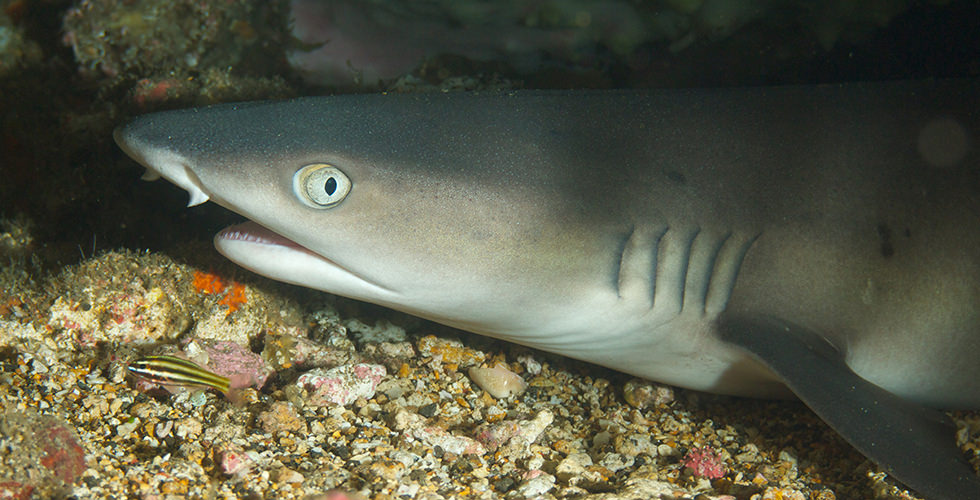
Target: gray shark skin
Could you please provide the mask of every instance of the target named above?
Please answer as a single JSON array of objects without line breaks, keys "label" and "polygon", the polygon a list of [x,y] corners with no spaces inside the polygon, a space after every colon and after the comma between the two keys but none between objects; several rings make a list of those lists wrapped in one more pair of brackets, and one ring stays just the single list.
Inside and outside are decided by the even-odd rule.
[{"label": "gray shark skin", "polygon": [[214,238],[219,252],[240,265],[272,278],[386,306],[466,330],[585,360],[645,378],[704,391],[754,397],[799,397],[858,449],[909,486],[932,498],[980,498],[980,481],[958,452],[944,414],[927,408],[980,408],[980,82],[942,81],[709,90],[577,91],[315,97],[282,102],[246,103],[150,114],[116,130],[116,141],[135,161],[190,192],[192,205],[211,200],[254,221],[225,230]]}]

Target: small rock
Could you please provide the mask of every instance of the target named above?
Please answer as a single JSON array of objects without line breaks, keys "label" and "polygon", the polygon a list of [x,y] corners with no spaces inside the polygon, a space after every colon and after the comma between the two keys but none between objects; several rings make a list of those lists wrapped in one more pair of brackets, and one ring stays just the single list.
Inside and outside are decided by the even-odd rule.
[{"label": "small rock", "polygon": [[273,371],[264,361],[260,355],[254,353],[234,342],[228,341],[204,342],[204,351],[208,354],[207,369],[229,378],[231,389],[239,389],[249,387],[261,388]]},{"label": "small rock", "polygon": [[486,391],[495,398],[500,399],[521,394],[526,390],[527,385],[523,378],[511,371],[505,366],[500,363],[491,368],[479,367],[473,367],[469,369],[469,376],[477,385]]},{"label": "small rock", "polygon": [[807,497],[801,491],[787,488],[767,488],[762,495],[761,500],[806,500]]},{"label": "small rock", "polygon": [[269,410],[261,413],[258,418],[261,426],[264,431],[273,434],[281,432],[293,432],[303,435],[308,434],[308,427],[306,421],[299,416],[292,404],[285,402],[276,402],[271,405]]},{"label": "small rock", "polygon": [[365,345],[363,352],[364,356],[383,364],[391,371],[396,372],[407,360],[412,359],[415,355],[415,350],[411,343],[407,342],[393,342],[371,343]]},{"label": "small rock", "polygon": [[590,456],[585,453],[573,453],[557,464],[555,474],[558,480],[566,483],[574,477],[582,475],[586,472],[586,467],[591,466],[593,462]]},{"label": "small rock", "polygon": [[643,409],[663,405],[674,401],[674,393],[671,387],[638,379],[632,379],[625,384],[623,390],[623,396],[627,403],[636,408]]},{"label": "small rock", "polygon": [[554,420],[554,415],[548,410],[542,410],[537,413],[533,419],[520,421],[519,426],[519,431],[515,438],[520,441],[525,448],[533,444],[544,431]]},{"label": "small rock", "polygon": [[48,310],[49,315],[48,324],[81,345],[94,345],[100,341],[124,344],[149,344],[165,342],[179,335],[190,320],[180,296],[173,293],[180,272],[161,273],[161,269],[168,269],[177,264],[163,256],[143,257],[136,253],[124,251],[118,252],[112,251],[70,267],[57,279],[62,283],[70,281],[77,293],[67,293],[54,299]]},{"label": "small rock", "polygon": [[785,449],[780,451],[778,457],[779,461],[787,462],[791,465],[795,467],[797,464],[797,460],[795,455],[795,451],[791,449]]},{"label": "small rock", "polygon": [[279,469],[275,473],[275,478],[276,482],[298,484],[303,482],[305,478],[302,474],[289,468],[284,467]]},{"label": "small rock", "polygon": [[34,486],[29,485],[14,481],[4,481],[0,483],[0,498],[16,500],[30,500],[33,498]]},{"label": "small rock", "polygon": [[385,319],[380,319],[372,326],[365,323],[357,319],[350,319],[345,324],[349,332],[359,341],[363,343],[398,342],[404,341],[406,337],[405,329]]},{"label": "small rock", "polygon": [[154,429],[154,433],[158,439],[162,439],[169,435],[174,425],[173,420],[166,420],[168,421],[161,422],[157,424]]},{"label": "small rock", "polygon": [[353,365],[347,365],[326,370],[316,369],[301,375],[296,382],[297,386],[315,389],[310,396],[308,403],[315,405],[337,404],[345,407],[360,398],[369,399],[373,397],[378,384],[387,373],[386,368],[380,365],[360,363]]},{"label": "small rock", "polygon": [[32,411],[8,411],[0,416],[0,446],[3,450],[3,466],[0,470],[0,493],[5,498],[50,498],[66,496],[72,485],[86,470],[85,451],[81,446],[74,430],[58,418],[42,415]]},{"label": "small rock", "polygon": [[133,433],[138,427],[140,423],[139,418],[133,418],[129,420],[120,424],[116,428],[116,432],[118,436],[122,437],[126,437]]},{"label": "small rock", "polygon": [[400,378],[390,378],[383,381],[378,384],[377,391],[384,393],[389,400],[395,400],[405,395],[414,391],[415,387],[411,380]]},{"label": "small rock", "polygon": [[519,427],[517,422],[511,421],[507,421],[496,424],[479,426],[475,438],[480,442],[486,446],[490,451],[494,451],[506,443],[519,432]]},{"label": "small rock", "polygon": [[480,456],[487,451],[481,443],[468,437],[454,435],[445,430],[438,427],[426,425],[426,419],[420,415],[406,410],[398,410],[392,418],[393,427],[407,436],[421,441],[432,447],[438,446],[445,451],[458,455],[475,454]]},{"label": "small rock", "polygon": [[194,418],[186,418],[177,422],[175,432],[176,437],[183,439],[190,437],[192,438],[200,435],[203,429],[203,424],[198,420]]},{"label": "small rock", "polygon": [[517,492],[527,498],[543,495],[554,488],[556,480],[555,477],[540,470],[532,470],[527,473],[524,479],[517,488]]},{"label": "small rock", "polygon": [[325,493],[307,497],[307,500],[365,500],[364,497],[356,493],[337,490],[332,490]]},{"label": "small rock", "polygon": [[495,424],[489,424],[479,427],[476,433],[476,439],[490,450],[494,451],[505,444],[519,448],[518,452],[525,452],[554,420],[554,416],[549,410],[541,410],[533,419],[517,421],[505,421]]},{"label": "small rock", "polygon": [[459,341],[440,338],[431,335],[421,338],[418,342],[418,351],[423,356],[430,357],[441,363],[447,363],[465,366],[469,366],[478,364],[484,361],[485,357],[484,353],[466,347]]},{"label": "small rock", "polygon": [[599,465],[615,473],[621,470],[632,466],[635,462],[634,458],[630,456],[626,456],[618,453],[608,453],[599,461]]},{"label": "small rock", "polygon": [[532,375],[537,375],[541,373],[543,367],[539,361],[532,355],[528,354],[520,355],[517,359],[524,367],[527,372]]},{"label": "small rock", "polygon": [[218,463],[222,472],[227,475],[232,476],[242,476],[251,470],[256,464],[252,458],[240,448],[234,445],[229,445],[229,447],[223,450],[218,452]]},{"label": "small rock", "polygon": [[741,452],[734,457],[734,461],[741,463],[758,463],[761,459],[758,448],[756,445],[750,443],[745,445],[741,448]]},{"label": "small rock", "polygon": [[468,437],[454,435],[443,429],[436,427],[426,427],[415,432],[414,436],[432,447],[440,447],[447,452],[459,455],[483,455],[486,451],[484,447],[477,441]]},{"label": "small rock", "polygon": [[[613,445],[616,452],[629,457],[634,457],[641,454],[645,454],[654,457],[660,455],[658,446],[652,442],[651,435],[644,433],[617,434],[613,440]],[[660,445],[667,449],[672,454],[674,449],[667,445]]]},{"label": "small rock", "polygon": [[353,350],[342,349],[311,340],[305,336],[285,333],[273,335],[267,335],[265,341],[262,357],[275,371],[293,368],[298,368],[306,370],[316,368],[328,368],[351,363],[356,354]]}]

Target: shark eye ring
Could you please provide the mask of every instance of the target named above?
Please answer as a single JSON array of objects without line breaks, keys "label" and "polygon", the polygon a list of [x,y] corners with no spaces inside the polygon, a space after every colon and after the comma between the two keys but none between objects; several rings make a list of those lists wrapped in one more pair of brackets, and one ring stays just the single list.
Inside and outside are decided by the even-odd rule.
[{"label": "shark eye ring", "polygon": [[339,169],[332,165],[324,163],[316,163],[303,166],[293,175],[293,187],[294,193],[301,202],[310,207],[320,209],[333,207],[342,202],[350,191],[352,184],[349,178]]}]

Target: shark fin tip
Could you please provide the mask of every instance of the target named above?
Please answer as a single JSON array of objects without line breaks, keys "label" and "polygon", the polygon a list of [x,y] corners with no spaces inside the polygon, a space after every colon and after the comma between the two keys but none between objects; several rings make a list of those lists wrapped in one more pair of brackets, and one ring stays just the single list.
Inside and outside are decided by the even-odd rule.
[{"label": "shark fin tip", "polygon": [[201,191],[196,191],[190,193],[189,201],[187,207],[191,207],[199,205],[204,203],[209,200],[209,196]]},{"label": "shark fin tip", "polygon": [[147,168],[141,177],[141,180],[148,181],[154,181],[160,179],[161,177],[160,173],[152,169]]}]

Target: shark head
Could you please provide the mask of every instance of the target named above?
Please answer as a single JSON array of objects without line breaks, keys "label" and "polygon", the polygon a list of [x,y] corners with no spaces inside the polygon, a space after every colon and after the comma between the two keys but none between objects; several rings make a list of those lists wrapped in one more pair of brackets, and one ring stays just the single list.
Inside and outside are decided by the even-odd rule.
[{"label": "shark head", "polygon": [[[518,168],[513,154],[498,154],[499,163],[485,164],[496,153],[460,147],[461,137],[437,123],[426,126],[425,107],[415,99],[398,95],[403,115],[390,117],[383,99],[364,100],[358,96],[344,96],[325,110],[303,99],[284,103],[248,103],[161,113],[141,117],[115,131],[115,139],[124,151],[148,169],[146,178],[163,177],[189,192],[191,206],[210,200],[250,219],[215,236],[216,248],[230,260],[270,278],[388,306],[470,330],[502,332],[525,327],[513,313],[533,301],[545,315],[550,307],[561,308],[527,292],[545,286],[564,287],[560,280],[572,278],[549,270],[574,268],[567,255],[590,250],[574,224],[555,225],[557,194],[541,187],[545,182]],[[541,276],[556,276],[556,283],[540,283]],[[532,150],[519,161],[536,161]],[[536,279],[535,287],[523,286]]]}]

